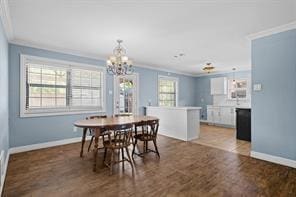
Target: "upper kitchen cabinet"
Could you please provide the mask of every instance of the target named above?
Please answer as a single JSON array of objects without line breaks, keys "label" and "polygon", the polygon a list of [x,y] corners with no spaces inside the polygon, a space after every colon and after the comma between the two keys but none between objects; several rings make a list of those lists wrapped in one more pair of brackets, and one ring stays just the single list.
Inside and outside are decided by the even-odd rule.
[{"label": "upper kitchen cabinet", "polygon": [[211,78],[211,82],[210,80],[211,86],[211,95],[223,95],[227,94],[227,78],[225,77],[220,77],[216,78]]}]

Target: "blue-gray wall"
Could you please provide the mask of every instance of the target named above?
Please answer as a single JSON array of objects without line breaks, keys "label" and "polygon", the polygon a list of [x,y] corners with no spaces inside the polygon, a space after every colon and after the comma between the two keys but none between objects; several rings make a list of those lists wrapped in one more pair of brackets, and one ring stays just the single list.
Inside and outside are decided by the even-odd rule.
[{"label": "blue-gray wall", "polygon": [[8,44],[4,31],[2,24],[0,19],[0,91],[1,89],[0,103],[0,151],[4,150],[5,152],[5,158],[6,158],[9,146],[9,128],[8,119],[9,115],[8,100]]},{"label": "blue-gray wall", "polygon": [[[81,132],[73,133],[73,122],[77,120],[85,118],[88,114],[78,115],[50,116],[44,117],[24,118],[20,118],[19,114],[20,108],[19,74],[20,70],[20,54],[25,54],[43,57],[77,62],[82,63],[104,66],[106,62],[83,57],[76,56],[44,50],[11,44],[9,46],[9,59],[10,63],[9,72],[9,94],[10,102],[9,106],[10,114],[10,146],[14,147],[39,143],[81,136]],[[136,67],[135,72],[139,73],[139,100],[140,113],[144,112],[144,106],[148,105],[148,101],[151,100],[152,105],[157,105],[157,87],[158,75],[168,75],[168,73],[149,69]],[[179,106],[194,106],[195,102],[195,78],[188,76],[171,73],[169,75],[179,78]],[[113,114],[113,95],[108,94],[109,90],[113,90],[113,76],[107,75],[107,85],[106,89],[107,95],[107,114],[109,115]]]},{"label": "blue-gray wall", "polygon": [[261,38],[252,41],[252,83],[254,84],[258,83],[262,84],[262,91],[252,92],[252,150],[258,152],[286,158],[296,160],[296,103],[296,29]]},{"label": "blue-gray wall", "polygon": [[[206,120],[207,118],[207,105],[213,105],[213,97],[210,93],[211,89],[210,84],[210,79],[213,78],[218,77],[222,77],[233,78],[233,73],[224,73],[226,74],[208,75],[197,77],[196,78],[195,86],[196,96],[196,100],[195,105],[201,107],[202,107],[201,114],[201,119]],[[238,71],[240,72],[235,72],[235,77],[238,78],[251,78],[251,71]]]}]

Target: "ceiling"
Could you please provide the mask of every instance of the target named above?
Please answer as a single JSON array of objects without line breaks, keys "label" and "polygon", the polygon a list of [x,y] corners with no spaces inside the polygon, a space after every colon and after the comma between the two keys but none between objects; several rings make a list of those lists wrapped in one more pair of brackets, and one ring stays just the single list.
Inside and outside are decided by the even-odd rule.
[{"label": "ceiling", "polygon": [[[169,69],[190,74],[201,74],[203,65],[207,62],[212,62],[218,72],[230,71],[234,66],[239,70],[250,69],[250,44],[247,35],[294,21],[296,17],[296,5],[295,0],[162,0],[38,0],[8,0],[8,4],[13,35],[11,39],[12,43],[21,43],[51,49],[57,49],[85,54],[94,57],[106,59],[112,52],[118,38],[123,39],[129,57],[133,59],[136,65],[155,67],[159,69]],[[181,53],[185,53],[183,57],[175,58],[174,56]]]}]

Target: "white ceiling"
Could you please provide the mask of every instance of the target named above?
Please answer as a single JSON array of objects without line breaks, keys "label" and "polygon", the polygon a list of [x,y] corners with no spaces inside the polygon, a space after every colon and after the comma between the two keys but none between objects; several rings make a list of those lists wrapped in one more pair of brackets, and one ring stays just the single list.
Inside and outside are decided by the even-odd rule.
[{"label": "white ceiling", "polygon": [[[12,42],[23,43],[47,48],[73,51],[104,59],[110,55],[116,44],[115,40],[119,38],[124,40],[123,44],[127,50],[127,55],[134,60],[135,65],[145,65],[165,69],[170,69],[191,74],[201,74],[201,69],[205,62],[210,61],[217,67],[217,71],[231,71],[232,66],[242,70],[250,68],[250,46],[246,36],[263,30],[291,22],[296,19],[296,5],[295,0],[181,0],[77,0],[8,0],[13,36]],[[173,56],[180,53],[186,53],[184,57],[175,59]]]}]

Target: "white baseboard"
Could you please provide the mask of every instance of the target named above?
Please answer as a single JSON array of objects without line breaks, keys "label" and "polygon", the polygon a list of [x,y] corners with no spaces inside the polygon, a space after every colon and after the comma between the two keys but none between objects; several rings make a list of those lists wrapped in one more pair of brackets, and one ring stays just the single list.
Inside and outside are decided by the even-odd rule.
[{"label": "white baseboard", "polygon": [[10,155],[10,151],[8,150],[5,162],[4,170],[3,179],[2,178],[1,183],[3,183],[0,187],[0,196],[2,196],[2,194],[4,187],[5,180],[8,167],[8,164]]},{"label": "white baseboard", "polygon": [[267,154],[253,151],[251,151],[251,157],[267,161],[287,166],[294,168],[296,168],[296,161],[294,160],[284,158],[280,157]]},{"label": "white baseboard", "polygon": [[[28,151],[40,149],[52,147],[62,145],[79,142],[81,141],[81,137],[75,137],[77,138],[73,138],[61,140],[48,142],[35,144],[23,146],[15,147],[9,149],[11,155],[12,154],[19,153]],[[86,139],[86,140],[90,140],[91,136],[87,136]]]}]

